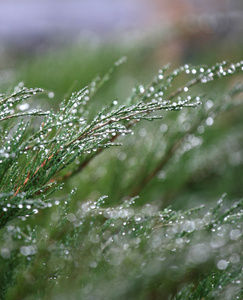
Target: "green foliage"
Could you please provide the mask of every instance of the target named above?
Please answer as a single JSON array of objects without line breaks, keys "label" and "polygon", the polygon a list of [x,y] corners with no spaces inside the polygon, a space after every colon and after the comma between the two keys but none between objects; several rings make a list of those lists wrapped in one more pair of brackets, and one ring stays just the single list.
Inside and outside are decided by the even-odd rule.
[{"label": "green foliage", "polygon": [[[218,143],[222,142],[220,152],[210,151],[210,129],[205,146],[201,135],[220,117],[241,109],[242,84],[237,84],[228,92],[205,93],[207,84],[211,88],[216,80],[233,75],[243,69],[243,61],[235,64],[219,63],[209,68],[205,66],[196,67],[185,65],[173,71],[166,65],[147,86],[136,86],[126,101],[116,100],[98,111],[90,108],[99,90],[110,78],[113,72],[125,59],[120,59],[103,78],[96,78],[85,88],[72,94],[70,99],[61,101],[58,110],[42,111],[38,107],[40,89],[28,89],[18,85],[13,94],[0,96],[0,127],[1,133],[0,156],[0,258],[2,268],[0,294],[3,299],[227,299],[241,298],[240,243],[242,215],[242,200],[228,201],[221,199],[214,205],[206,205],[204,193],[207,189],[201,188],[203,192],[188,193],[195,179],[212,170],[213,162],[221,163],[230,149],[224,147],[228,143],[235,146],[239,158],[242,154],[239,149],[242,139],[236,130],[222,138],[217,130]],[[200,207],[180,210],[167,205],[173,198],[195,197]],[[63,191],[63,183],[74,183],[79,180],[77,192],[73,189],[67,197]],[[153,133],[143,142],[134,136],[145,137],[147,131]],[[113,147],[124,144],[127,154]],[[173,195],[177,188],[183,188],[185,192]],[[35,102],[28,102],[29,98],[38,93]],[[126,158],[129,154],[133,159],[126,165]],[[160,180],[167,179],[162,191]],[[107,173],[102,167],[107,160]],[[106,193],[108,185],[111,193]],[[162,117],[166,118],[161,125]]]}]

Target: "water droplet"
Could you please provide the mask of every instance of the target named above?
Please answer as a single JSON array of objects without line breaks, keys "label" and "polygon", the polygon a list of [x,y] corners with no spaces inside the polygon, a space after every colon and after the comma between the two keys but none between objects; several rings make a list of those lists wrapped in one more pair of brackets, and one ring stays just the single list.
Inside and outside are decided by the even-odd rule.
[{"label": "water droplet", "polygon": [[141,94],[145,92],[145,90],[143,86],[141,84],[139,87],[139,91]]},{"label": "water droplet", "polygon": [[205,129],[203,125],[199,125],[197,129],[198,133],[200,134],[204,133]]},{"label": "water droplet", "polygon": [[206,125],[209,126],[213,125],[214,121],[212,117],[208,117],[206,120]]},{"label": "water droplet", "polygon": [[20,249],[20,253],[25,256],[33,255],[37,253],[37,249],[36,246],[32,245],[28,246],[22,246]]},{"label": "water droplet", "polygon": [[76,217],[75,214],[71,213],[70,213],[67,215],[67,219],[71,222],[72,222],[76,221]]},{"label": "water droplet", "polygon": [[208,100],[205,104],[204,106],[206,110],[208,110],[213,107],[213,101],[212,100]]},{"label": "water droplet", "polygon": [[29,108],[29,104],[28,103],[24,103],[19,105],[18,104],[18,109],[22,111],[24,111],[28,109]]},{"label": "water droplet", "polygon": [[190,232],[194,231],[196,227],[195,222],[193,221],[186,221],[183,225],[183,231]]},{"label": "water droplet", "polygon": [[9,259],[11,257],[11,253],[9,249],[7,248],[2,248],[1,251],[1,255],[3,259]]},{"label": "water droplet", "polygon": [[230,232],[230,236],[231,240],[236,240],[240,238],[241,236],[241,230],[237,229],[234,229]]},{"label": "water droplet", "polygon": [[162,124],[160,127],[160,131],[164,133],[168,130],[168,125],[166,124]]},{"label": "water droplet", "polygon": [[144,215],[139,213],[135,215],[134,218],[135,222],[138,223],[142,222],[144,219]]},{"label": "water droplet", "polygon": [[52,97],[53,99],[55,95],[54,92],[50,92],[49,91],[48,96],[51,100]]},{"label": "water droplet", "polygon": [[227,268],[228,264],[229,263],[225,260],[219,260],[217,264],[217,268],[221,270],[225,270]]}]

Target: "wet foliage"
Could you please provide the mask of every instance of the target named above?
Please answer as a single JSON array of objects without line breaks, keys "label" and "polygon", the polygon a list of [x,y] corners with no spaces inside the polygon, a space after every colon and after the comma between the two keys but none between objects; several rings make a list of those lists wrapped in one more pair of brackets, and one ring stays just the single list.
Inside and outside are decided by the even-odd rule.
[{"label": "wet foliage", "polygon": [[[27,89],[21,82],[12,93],[0,95],[0,256],[2,271],[0,275],[0,294],[3,299],[226,299],[241,299],[241,271],[242,199],[230,200],[224,195],[209,203],[204,193],[208,190],[202,186],[199,193],[197,184],[210,174],[220,171],[226,156],[232,166],[242,165],[242,137],[236,123],[230,133],[217,138],[215,147],[211,148],[210,131],[220,118],[237,110],[242,110],[242,84],[238,83],[226,91],[216,91],[217,83],[220,79],[242,73],[243,62],[233,63],[222,62],[209,67],[184,65],[171,71],[169,65],[159,70],[154,79],[148,85],[137,85],[125,101],[115,99],[97,112],[90,108],[90,104],[118,66],[124,62],[123,57],[102,77],[98,77],[87,86],[61,102],[58,109],[40,110],[38,102],[43,89]],[[70,189],[68,195],[62,186],[71,182],[78,187]],[[180,200],[175,208],[170,205],[177,196]],[[180,208],[183,198],[187,197],[186,205]],[[187,205],[193,197],[196,205]],[[52,92],[48,92],[48,97],[53,98]],[[192,185],[196,193],[189,191]],[[209,129],[209,136],[203,136]]]}]

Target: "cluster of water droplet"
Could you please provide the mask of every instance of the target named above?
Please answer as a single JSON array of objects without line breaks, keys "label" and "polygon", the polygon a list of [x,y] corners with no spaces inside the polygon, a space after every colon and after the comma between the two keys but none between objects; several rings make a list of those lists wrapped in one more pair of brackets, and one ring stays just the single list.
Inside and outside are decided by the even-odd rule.
[{"label": "cluster of water droplet", "polygon": [[8,119],[22,116],[41,115],[45,115],[49,113],[47,111],[46,113],[39,109],[35,109],[29,110],[29,104],[25,101],[31,97],[32,96],[43,91],[42,89],[38,88],[31,88],[29,89],[25,87],[23,87],[23,83],[22,82],[17,86],[15,87],[14,91],[11,95],[7,96],[3,94],[0,97],[0,122],[5,120]]},{"label": "cluster of water droplet", "polygon": [[[39,228],[37,232],[28,225],[26,230],[14,225],[7,226],[7,231],[4,237],[5,242],[1,245],[0,254],[3,259],[8,260],[18,252],[23,258],[30,260],[42,250],[42,241],[36,237],[40,236],[46,240],[48,247],[46,251],[52,256],[58,258],[59,264],[55,265],[50,280],[55,280],[56,284],[67,278],[63,268],[67,262],[73,264],[77,268],[89,268],[92,274],[105,266],[119,281],[122,269],[127,270],[126,266],[132,263],[136,272],[148,280],[159,274],[160,278],[167,278],[172,279],[179,274],[183,275],[187,268],[197,268],[212,261],[217,271],[233,270],[239,264],[240,256],[239,241],[242,235],[242,229],[235,223],[236,219],[242,217],[242,213],[239,209],[242,203],[237,203],[225,211],[222,199],[211,211],[204,213],[202,207],[179,213],[169,208],[160,211],[156,205],[146,204],[140,208],[136,207],[136,199],[125,200],[123,204],[112,207],[106,207],[105,200],[108,196],[104,196],[95,201],[88,201],[80,204],[79,209],[71,212],[67,210],[63,217],[56,212],[52,214],[51,218],[55,225],[62,219],[62,225],[56,228],[56,233],[50,235],[46,230]],[[98,292],[103,281],[99,276],[98,287],[93,280],[89,281],[95,292]],[[237,286],[239,279],[235,279],[235,283]],[[57,238],[61,233],[62,239]]]}]

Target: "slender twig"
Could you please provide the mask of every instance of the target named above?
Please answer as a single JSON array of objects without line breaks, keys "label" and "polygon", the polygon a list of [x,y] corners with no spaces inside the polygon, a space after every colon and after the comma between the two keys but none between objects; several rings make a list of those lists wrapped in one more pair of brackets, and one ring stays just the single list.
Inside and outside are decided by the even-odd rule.
[{"label": "slender twig", "polygon": [[[201,123],[205,116],[203,114],[186,133],[175,141],[168,149],[165,154],[151,172],[146,175],[145,173],[145,176],[140,182],[137,186],[133,185],[135,187],[131,193],[130,196],[131,197],[137,196],[158,173],[158,172],[162,170],[169,161],[176,151],[184,141],[186,137],[188,134],[192,134],[198,127]],[[215,118],[219,117],[221,113],[225,113],[220,110],[216,116],[215,117]],[[133,182],[137,182],[137,175],[135,181]],[[241,102],[239,102],[239,105],[241,105]]]},{"label": "slender twig", "polygon": [[[169,102],[174,98],[185,91],[185,86],[188,89],[201,82],[205,82],[207,81],[202,81],[203,77],[204,76],[208,76],[201,73],[197,76],[197,77],[192,79],[188,82],[182,86],[178,88],[167,97],[167,101],[169,101]],[[81,171],[89,164],[91,160],[99,154],[103,152],[103,148],[100,148],[97,152],[90,156],[85,159],[75,170],[71,171],[70,171],[57,179],[59,181],[64,181],[80,172]],[[177,141],[169,148],[167,153],[158,166],[159,169],[159,166],[163,167],[173,154],[176,149],[178,148],[184,137],[183,137]],[[132,126],[136,124],[137,122],[136,120],[132,120],[126,125],[126,129],[128,129]],[[86,133],[87,135],[102,127],[103,126],[98,124],[96,128],[92,128],[89,132]],[[148,182],[151,175],[152,179],[157,173],[156,169],[154,169],[148,177]],[[112,142],[121,134],[117,133],[115,137],[111,137],[110,140]],[[217,74],[217,69],[221,66],[219,65],[212,71],[216,74]],[[110,124],[110,121],[104,122],[104,126]],[[76,137],[77,139],[81,139],[85,136],[78,136],[80,137]],[[224,66],[227,63],[223,63]],[[210,69],[206,70],[209,71]],[[220,77],[219,75],[216,76]]]},{"label": "slender twig", "polygon": [[9,115],[1,119],[0,118],[0,122],[13,118],[25,116],[34,116],[32,115],[40,116],[44,116],[49,114],[49,112],[35,111],[30,111],[26,112],[16,114],[10,115]]},{"label": "slender twig", "polygon": [[[61,182],[65,181],[69,178],[74,176],[80,172],[90,163],[93,158],[97,156],[101,153],[103,152],[104,148],[100,148],[96,153],[90,156],[84,161],[74,170],[70,171],[62,176],[56,179],[55,181]],[[168,100],[170,100],[174,98],[176,96],[183,92],[183,89],[185,86],[190,87],[200,82],[200,79],[194,79],[196,80],[192,80],[189,84],[184,85],[184,86],[179,88],[174,92],[169,95]],[[133,126],[137,124],[139,122],[136,120],[132,120],[127,124],[126,128],[129,129]],[[110,140],[112,142],[114,142],[120,135],[118,132],[115,137],[114,135]]]}]

